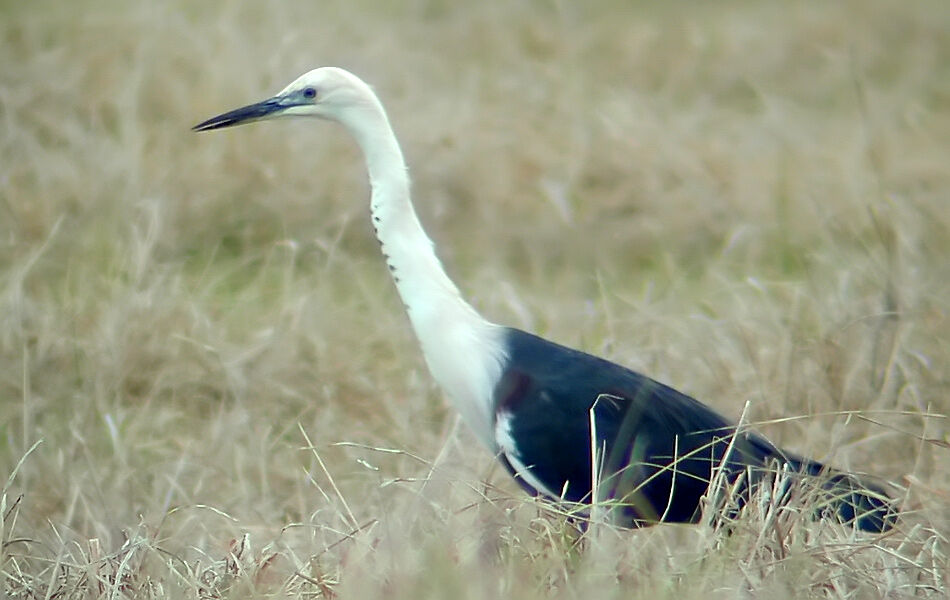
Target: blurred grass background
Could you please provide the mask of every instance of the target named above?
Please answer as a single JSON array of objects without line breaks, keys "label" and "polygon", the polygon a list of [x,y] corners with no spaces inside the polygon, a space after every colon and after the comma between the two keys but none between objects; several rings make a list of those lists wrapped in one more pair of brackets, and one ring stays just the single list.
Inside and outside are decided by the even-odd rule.
[{"label": "blurred grass background", "polygon": [[[0,457],[6,482],[0,502],[4,593],[9,597],[328,597],[355,598],[903,597],[947,594],[950,473],[946,416],[950,407],[950,5],[939,1],[802,3],[492,2],[463,5],[437,0],[384,5],[373,2],[40,2],[0,2]],[[452,276],[485,316],[627,364],[737,417],[743,412],[779,445],[891,481],[909,512],[896,532],[880,541],[804,522],[777,537],[751,521],[728,538],[702,527],[666,527],[593,536],[577,545],[564,521],[523,496],[457,421],[430,380],[371,233],[363,159],[338,127],[292,121],[196,135],[188,127],[207,117],[271,95],[303,71],[322,65],[341,65],[373,84],[385,104],[410,164],[418,210]]]}]

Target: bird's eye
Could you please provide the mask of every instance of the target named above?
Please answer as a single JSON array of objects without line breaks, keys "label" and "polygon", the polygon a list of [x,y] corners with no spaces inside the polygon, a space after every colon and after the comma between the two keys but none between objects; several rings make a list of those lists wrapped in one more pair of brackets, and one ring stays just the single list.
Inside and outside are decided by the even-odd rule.
[{"label": "bird's eye", "polygon": [[303,90],[303,96],[308,99],[312,99],[316,97],[318,91],[313,87],[308,87]]}]

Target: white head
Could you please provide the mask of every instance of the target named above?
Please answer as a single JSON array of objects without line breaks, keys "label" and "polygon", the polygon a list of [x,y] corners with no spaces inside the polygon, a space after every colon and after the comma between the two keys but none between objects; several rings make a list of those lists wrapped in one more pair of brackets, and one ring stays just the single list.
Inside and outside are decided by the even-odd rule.
[{"label": "white head", "polygon": [[384,115],[381,105],[368,85],[350,72],[336,67],[323,67],[308,72],[298,78],[273,97],[263,101],[236,109],[204,121],[194,127],[195,132],[227,127],[255,121],[294,116],[315,117],[339,122],[351,129],[358,126],[371,115]]}]

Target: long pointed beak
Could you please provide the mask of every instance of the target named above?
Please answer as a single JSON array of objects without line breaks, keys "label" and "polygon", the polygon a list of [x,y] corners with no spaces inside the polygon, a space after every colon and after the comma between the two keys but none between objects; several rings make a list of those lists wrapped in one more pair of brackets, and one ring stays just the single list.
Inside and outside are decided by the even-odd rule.
[{"label": "long pointed beak", "polygon": [[192,129],[197,132],[223,128],[265,119],[293,105],[287,103],[286,98],[274,97],[263,101],[236,109],[211,118],[196,125]]}]

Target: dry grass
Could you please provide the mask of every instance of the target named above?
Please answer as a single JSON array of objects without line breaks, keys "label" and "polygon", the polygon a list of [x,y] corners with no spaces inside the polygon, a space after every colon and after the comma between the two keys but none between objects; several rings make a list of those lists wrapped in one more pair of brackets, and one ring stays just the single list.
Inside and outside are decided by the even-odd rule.
[{"label": "dry grass", "polygon": [[[950,413],[950,7],[946,2],[730,3],[492,3],[408,2],[380,10],[375,2],[103,2],[3,2],[0,23],[0,459],[8,476],[0,497],[4,594],[14,598],[158,597],[555,598],[917,597],[947,595],[950,479],[946,414]],[[881,538],[751,510],[725,536],[708,527],[662,527],[628,533],[595,528],[579,541],[562,518],[521,495],[448,411],[428,376],[372,237],[361,158],[338,128],[287,122],[198,136],[188,126],[220,111],[262,98],[308,68],[324,64],[346,66],[376,84],[410,160],[420,212],[452,274],[487,316],[629,364],[737,416],[748,403],[750,420],[781,445],[891,481],[909,512],[895,531]]]}]

